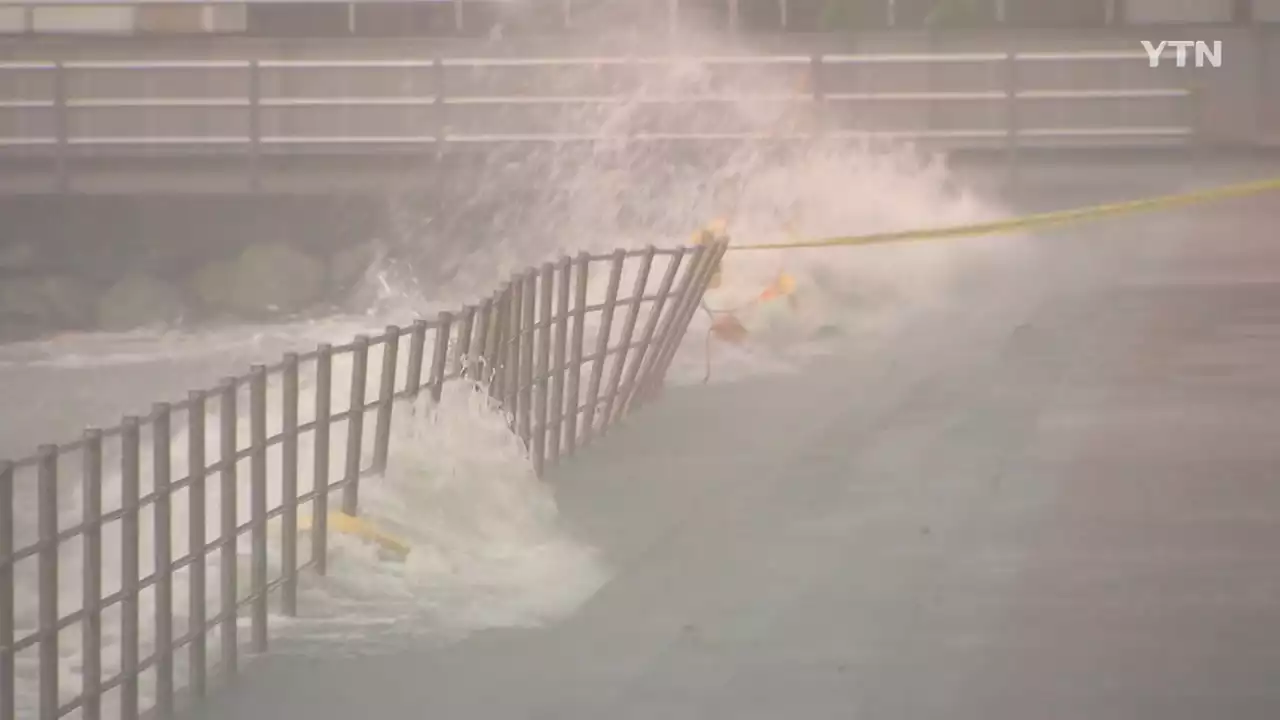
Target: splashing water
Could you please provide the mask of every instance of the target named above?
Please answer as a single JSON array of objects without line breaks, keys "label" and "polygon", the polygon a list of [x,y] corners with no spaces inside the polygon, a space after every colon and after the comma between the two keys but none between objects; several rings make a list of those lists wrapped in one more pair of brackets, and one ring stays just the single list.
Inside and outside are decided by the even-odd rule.
[{"label": "splashing water", "polygon": [[[557,112],[549,121],[561,131],[608,135],[616,141],[498,149],[456,178],[425,178],[398,201],[400,236],[388,239],[388,258],[369,279],[369,312],[273,326],[226,327],[212,331],[81,335],[2,349],[0,374],[36,367],[80,368],[210,357],[263,360],[322,341],[345,343],[352,335],[473,300],[477,288],[494,288],[514,271],[572,252],[678,244],[713,218],[725,218],[735,242],[771,242],[990,220],[1002,213],[956,186],[944,164],[902,147],[880,147],[858,141],[712,140],[697,145],[654,138],[670,132],[751,133],[780,137],[813,126],[819,119],[767,99],[694,104],[679,98],[702,94],[773,94],[794,90],[796,68],[732,73],[692,60],[627,66],[617,78],[564,72],[526,83],[532,93],[559,94],[576,82],[603,83],[623,100],[610,105]],[[367,484],[361,512],[396,531],[415,548],[405,563],[385,562],[368,546],[337,536],[329,576],[304,578],[300,606],[306,617],[272,625],[309,639],[369,637],[370,626],[403,638],[405,631],[454,634],[478,628],[538,624],[570,613],[606,581],[608,571],[589,546],[561,529],[551,487],[536,481],[526,454],[484,395],[464,383],[449,386],[439,406],[398,406],[390,465],[385,477]],[[809,353],[830,347],[813,336],[822,327],[848,335],[897,321],[947,299],[951,282],[971,264],[1015,257],[1009,242],[983,241],[869,248],[729,253],[724,264],[724,284],[707,299],[715,308],[743,305],[783,270],[797,278],[799,310],[746,313],[752,339],[745,347],[717,349],[721,380],[788,369]],[[677,383],[698,380],[707,318],[699,314],[672,372]],[[64,546],[60,610],[67,613],[81,604],[78,542]],[[120,545],[118,523],[104,533],[105,593],[119,589]],[[64,696],[80,687],[78,633],[73,627],[63,637]],[[187,552],[187,490],[174,498],[174,556]],[[119,658],[119,615],[110,610],[104,618],[106,658]],[[34,653],[20,653],[23,701],[34,699]],[[143,513],[142,575],[149,575],[155,517]],[[278,447],[270,458],[269,507],[281,500]],[[186,474],[185,427],[175,437],[174,477]],[[219,516],[215,482],[206,496],[206,521],[214,538]],[[189,571],[175,575],[175,609],[188,607]],[[107,511],[120,504],[119,477],[108,476],[102,491]],[[19,597],[20,633],[34,620],[35,597]],[[341,467],[343,427],[334,427],[332,467]],[[63,527],[79,518],[78,497],[69,491]],[[19,568],[19,587],[34,587],[33,561]],[[211,608],[216,608],[217,557],[209,563]],[[301,447],[300,478],[310,478],[311,447]],[[215,456],[218,426],[211,415],[207,451]],[[248,520],[248,491],[241,489],[238,514]],[[153,594],[141,597],[142,618],[152,612]],[[699,44],[708,56],[720,49],[708,38]],[[153,628],[143,620],[144,658]],[[151,473],[144,462],[143,495]],[[204,369],[191,382],[207,384]],[[335,401],[348,393],[335,386]]]}]

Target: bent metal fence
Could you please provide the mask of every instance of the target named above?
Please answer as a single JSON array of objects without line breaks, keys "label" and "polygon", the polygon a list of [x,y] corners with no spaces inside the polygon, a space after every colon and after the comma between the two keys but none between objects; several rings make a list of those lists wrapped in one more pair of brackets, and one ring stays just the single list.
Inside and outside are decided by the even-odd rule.
[{"label": "bent metal fence", "polygon": [[520,273],[485,301],[338,347],[327,345],[192,393],[181,403],[156,403],[147,417],[129,417],[111,430],[90,429],[77,442],[42,446],[34,456],[0,466],[0,719],[167,717],[181,698],[200,699],[215,679],[235,673],[243,645],[253,653],[267,650],[270,617],[297,614],[300,577],[325,575],[332,520],[359,514],[361,484],[384,472],[393,443],[392,423],[406,406],[439,401],[448,382],[462,381],[488,393],[526,447],[538,474],[583,446],[635,407],[656,396],[725,245],[718,243],[689,248],[584,254]]}]

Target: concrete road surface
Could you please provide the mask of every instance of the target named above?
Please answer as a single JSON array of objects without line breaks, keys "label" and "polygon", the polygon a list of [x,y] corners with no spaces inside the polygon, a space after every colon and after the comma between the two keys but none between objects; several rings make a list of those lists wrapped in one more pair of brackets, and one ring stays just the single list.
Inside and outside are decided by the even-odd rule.
[{"label": "concrete road surface", "polygon": [[[1280,198],[1268,197],[1045,234],[1029,241],[1031,264],[988,271],[959,302],[813,363],[800,375],[673,391],[553,478],[566,523],[604,551],[617,576],[573,616],[548,628],[483,632],[454,645],[392,651],[369,658],[267,656],[194,716],[224,720],[377,720],[504,718],[610,720],[713,718],[1027,720],[1272,720],[1280,716],[1280,235]],[[1020,188],[1061,180],[1061,190],[1017,201],[1044,206],[1171,190],[1177,173],[1145,170],[1130,177],[1044,174]]]}]

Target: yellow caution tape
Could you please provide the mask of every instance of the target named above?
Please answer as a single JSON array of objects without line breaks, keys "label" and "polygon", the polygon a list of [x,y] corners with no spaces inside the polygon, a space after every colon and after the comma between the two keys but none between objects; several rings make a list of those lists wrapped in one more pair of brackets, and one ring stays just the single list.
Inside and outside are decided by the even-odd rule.
[{"label": "yellow caution tape", "polygon": [[775,250],[845,246],[855,246],[999,234],[1011,231],[1046,227],[1118,215],[1167,209],[1280,190],[1280,177],[1230,185],[1198,191],[1057,211],[1048,212],[977,224],[887,232],[856,236],[834,237],[807,241],[730,245],[728,251]]},{"label": "yellow caution tape", "polygon": [[[408,543],[382,531],[366,520],[334,510],[327,515],[327,526],[329,531],[356,537],[376,545],[395,559],[403,561],[410,553],[411,547]],[[298,519],[298,531],[307,531],[311,529],[311,519],[305,516]]]}]

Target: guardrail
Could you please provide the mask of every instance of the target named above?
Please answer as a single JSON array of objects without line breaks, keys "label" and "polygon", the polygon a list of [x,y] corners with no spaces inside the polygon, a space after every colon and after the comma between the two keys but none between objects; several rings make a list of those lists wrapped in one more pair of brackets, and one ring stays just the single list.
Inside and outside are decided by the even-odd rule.
[{"label": "guardrail", "polygon": [[[599,4],[588,0],[400,0],[372,3],[353,0],[75,0],[0,0],[0,33],[203,34],[290,33],[289,25],[306,25],[311,33],[334,35],[431,33],[463,34],[487,31],[495,24],[515,27],[515,31],[570,31]],[[931,4],[868,0],[851,9],[856,18],[832,22],[825,16],[826,0],[654,0],[644,13],[651,23],[664,24],[672,34],[700,19],[703,26],[710,21],[729,31],[782,31],[815,32],[838,30],[854,22],[862,29],[930,27]],[[1014,0],[988,0],[972,9],[967,25],[979,24],[988,27],[1069,25],[1081,28],[1101,28],[1132,23],[1150,24],[1151,9],[1135,11],[1121,0],[1095,0],[1070,15],[1046,13],[1043,4]],[[1156,13],[1164,22],[1185,23],[1229,22],[1239,24],[1266,17],[1265,0],[1246,0],[1227,10],[1175,8]],[[255,23],[254,9],[267,6],[271,17]]]},{"label": "guardrail", "polygon": [[[109,697],[120,720],[136,720],[152,701],[158,718],[171,715],[180,694],[197,699],[205,694],[213,675],[235,673],[243,642],[236,620],[247,612],[251,651],[267,650],[272,599],[284,615],[297,614],[299,574],[326,572],[331,494],[347,516],[358,513],[360,485],[386,469],[393,442],[393,422],[408,422],[405,412],[416,403],[439,400],[446,383],[481,381],[526,446],[538,474],[591,441],[634,408],[655,397],[726,244],[719,242],[698,247],[577,256],[525,271],[483,302],[337,347],[326,345],[191,394],[184,402],[156,404],[147,417],[129,417],[112,430],[88,430],[80,441],[41,447],[36,456],[0,464],[0,717],[50,720],[66,717],[101,718]],[[78,639],[79,668],[67,668],[68,635]],[[142,673],[152,672],[153,701],[139,689]],[[300,518],[310,517],[310,542],[299,543]],[[68,487],[79,493],[79,510],[67,514]],[[118,643],[118,663],[104,657],[108,637]],[[243,587],[240,553],[248,549],[247,587]],[[277,556],[269,523],[279,523]],[[68,688],[64,678],[79,674],[80,687]],[[106,457],[118,457],[118,471],[109,471]],[[117,582],[103,582],[112,568],[121,574]],[[119,619],[104,633],[108,612]],[[591,269],[607,262],[603,279]],[[268,575],[274,559],[281,573]],[[269,478],[278,469],[278,488]]]},{"label": "guardrail", "polygon": [[[1049,145],[1188,145],[1197,137],[1195,95],[1184,74],[1150,68],[1145,52],[994,52],[990,53],[694,57],[449,58],[377,60],[282,60],[43,62],[0,62],[0,82],[16,90],[0,101],[0,153],[52,158],[60,175],[77,158],[119,155],[215,154],[242,158],[255,179],[263,157],[300,155],[439,153],[478,145],[625,142],[805,141],[817,136],[921,141],[949,146],[1005,148],[1012,156],[1021,148]],[[711,72],[769,72],[785,75],[804,90],[758,94],[728,91],[653,94],[636,87],[644,67],[692,63]],[[705,127],[670,122],[671,129],[605,132],[587,122],[569,128],[574,117],[625,104],[717,121]],[[760,103],[811,111],[823,121],[805,129],[733,127],[725,104]],[[557,92],[542,94],[526,92],[540,78]]]}]

